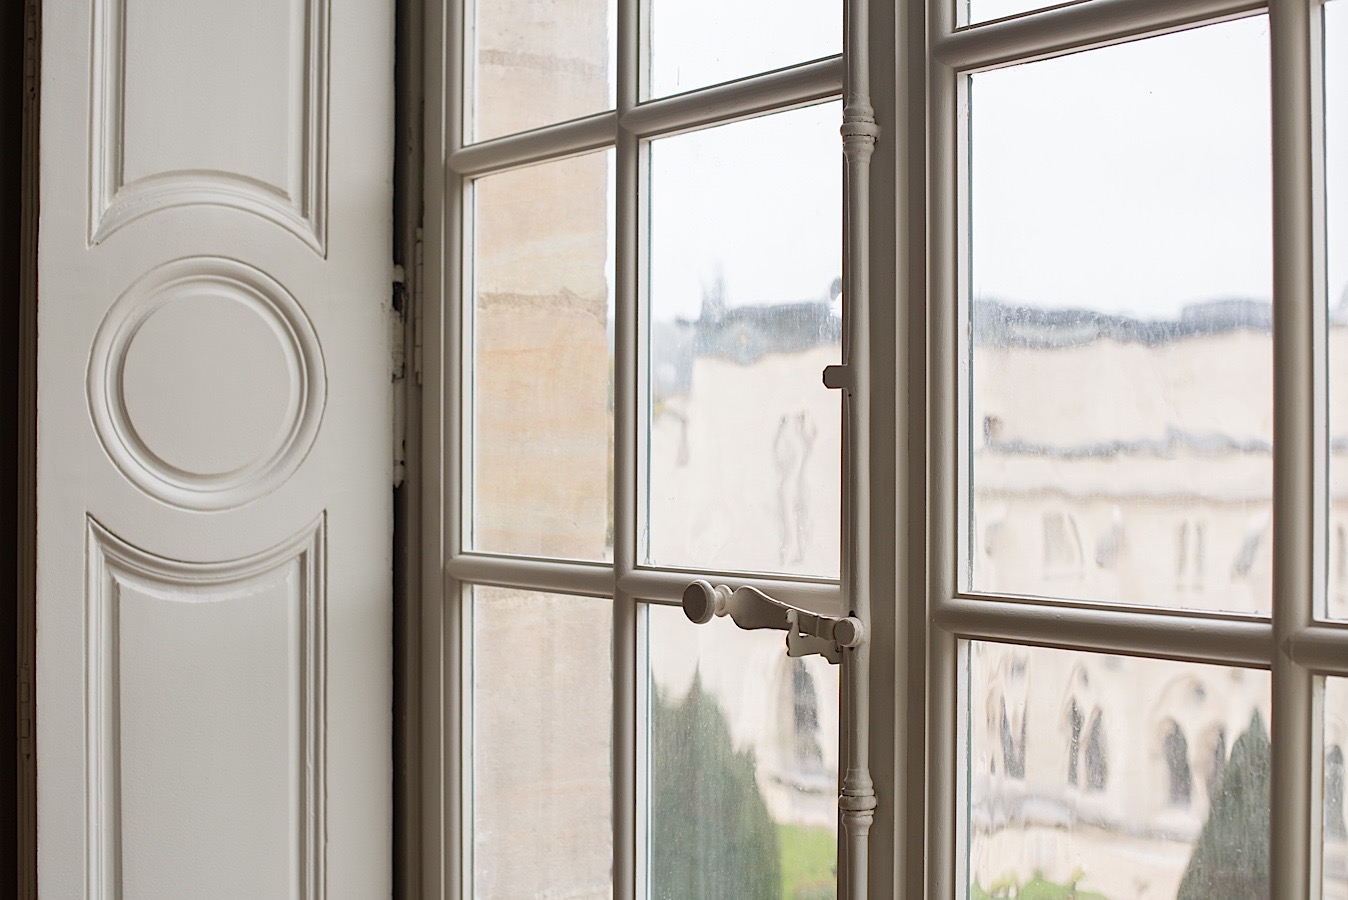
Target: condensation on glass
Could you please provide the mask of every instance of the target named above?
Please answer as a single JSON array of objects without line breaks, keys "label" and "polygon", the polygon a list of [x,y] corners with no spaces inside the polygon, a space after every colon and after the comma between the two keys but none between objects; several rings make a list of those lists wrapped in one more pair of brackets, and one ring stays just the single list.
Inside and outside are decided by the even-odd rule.
[{"label": "condensation on glass", "polygon": [[649,92],[652,98],[679,93],[842,53],[842,4],[835,0],[650,0],[650,35]]},{"label": "condensation on glass", "polygon": [[679,608],[650,605],[646,609],[647,804],[650,897],[660,900],[695,900],[699,898],[784,897],[819,900],[836,896],[838,757],[838,669],[819,657],[787,658],[782,632],[742,631],[724,619],[695,627]]},{"label": "condensation on glass", "polygon": [[1326,677],[1324,687],[1323,721],[1324,751],[1322,783],[1323,897],[1327,900],[1348,900],[1348,826],[1345,822],[1345,755],[1348,751],[1348,679],[1340,677]]},{"label": "condensation on glass", "polygon": [[611,757],[612,701],[612,603],[607,600],[478,587],[471,590],[472,642],[472,737],[473,895],[479,897],[608,897],[612,895],[612,780]]},{"label": "condensation on glass", "polygon": [[966,262],[962,271],[968,346],[964,378],[967,496],[963,524],[968,588],[980,592],[1258,613],[1270,609],[1272,426],[1270,109],[1267,17],[1258,16],[970,76]]},{"label": "condensation on glass", "polygon": [[650,564],[837,577],[839,562],[840,473],[840,399],[821,384],[822,368],[839,361],[841,326],[841,166],[837,133],[841,106],[833,102],[652,142],[649,171],[649,421],[645,561]]},{"label": "condensation on glass", "polygon": [[466,97],[464,129],[468,142],[481,141],[601,112],[614,107],[614,0],[551,0],[545,4],[531,0],[477,0],[466,4],[466,35],[470,64],[466,70],[469,87]]},{"label": "condensation on glass", "polygon": [[1268,896],[1269,749],[1270,677],[1266,671],[982,642],[964,644],[967,846],[964,871],[969,898],[1035,896],[1211,898]]},{"label": "condensation on glass", "polygon": [[1064,2],[1051,0],[988,0],[964,0],[957,5],[958,25],[972,25],[1060,6],[1074,5],[1090,0],[1068,0]]},{"label": "condensation on glass", "polygon": [[1330,443],[1329,474],[1330,487],[1328,566],[1327,614],[1334,619],[1348,619],[1348,1],[1334,0],[1323,5],[1324,25],[1325,157],[1328,332],[1328,400]]},{"label": "condensation on glass", "polygon": [[611,558],[612,360],[612,267],[611,150],[479,178],[474,184],[471,271],[472,364],[468,378],[472,493],[471,550],[601,561]]}]

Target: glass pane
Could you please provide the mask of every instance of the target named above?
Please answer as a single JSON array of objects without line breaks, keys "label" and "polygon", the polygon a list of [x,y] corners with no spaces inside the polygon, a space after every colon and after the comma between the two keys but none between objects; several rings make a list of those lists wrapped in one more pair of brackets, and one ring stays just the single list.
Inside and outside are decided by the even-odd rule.
[{"label": "glass pane", "polygon": [[464,127],[468,141],[480,141],[597,113],[614,107],[615,12],[613,0],[551,0],[545,4],[529,0],[479,0],[468,4],[469,46],[473,61],[468,73],[474,89],[468,93]]},{"label": "glass pane", "polygon": [[612,153],[607,151],[478,179],[474,186],[475,226],[472,297],[474,318],[471,414],[473,513],[470,546],[477,550],[597,560],[611,558],[610,462],[612,441],[611,358]]},{"label": "glass pane", "polygon": [[966,0],[958,6],[961,25],[975,24],[1058,6],[1072,5],[1072,0],[1005,0]]},{"label": "glass pane", "polygon": [[647,796],[650,896],[659,900],[730,898],[749,900],[823,900],[836,896],[838,757],[838,669],[818,657],[788,659],[781,631],[742,631],[723,618],[698,627],[688,621],[679,607],[647,606],[649,745]]},{"label": "glass pane", "polygon": [[1324,715],[1323,826],[1323,897],[1327,900],[1348,900],[1348,829],[1345,825],[1345,753],[1348,749],[1348,679],[1328,676],[1325,680]]},{"label": "glass pane", "polygon": [[1334,0],[1324,5],[1324,58],[1327,213],[1327,270],[1328,332],[1330,461],[1329,588],[1326,592],[1329,616],[1338,619],[1348,618],[1348,1]]},{"label": "glass pane", "polygon": [[971,641],[967,646],[968,897],[1180,898],[1184,900],[1268,896],[1269,748],[1270,677],[1262,671]]},{"label": "glass pane", "polygon": [[683,92],[842,53],[842,5],[840,0],[650,0],[651,44],[650,95],[656,97]]},{"label": "glass pane", "polygon": [[611,601],[480,587],[472,590],[472,703],[473,715],[472,762],[474,896],[481,897],[611,897],[612,838],[611,834],[612,614]]},{"label": "glass pane", "polygon": [[821,384],[822,368],[840,360],[841,154],[838,135],[840,104],[830,103],[653,142],[650,151],[649,223],[650,389],[647,563],[833,576],[838,574],[840,495],[840,398]]},{"label": "glass pane", "polygon": [[965,380],[970,494],[964,525],[972,590],[1175,607],[1266,612],[1270,604],[1270,521],[1272,424],[1270,115],[1267,18],[1260,16],[971,76],[968,262],[969,371]]}]

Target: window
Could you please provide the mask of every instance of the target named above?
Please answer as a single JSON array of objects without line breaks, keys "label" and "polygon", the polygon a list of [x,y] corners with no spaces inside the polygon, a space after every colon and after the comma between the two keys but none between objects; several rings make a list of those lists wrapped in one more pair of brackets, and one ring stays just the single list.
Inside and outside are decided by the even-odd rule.
[{"label": "window", "polygon": [[1190,764],[1188,743],[1178,724],[1172,720],[1165,723],[1162,750],[1167,776],[1167,804],[1188,808],[1192,798],[1192,772]]},{"label": "window", "polygon": [[[1104,791],[1108,783],[1108,753],[1103,721],[1103,712],[1098,709],[1092,711],[1088,730],[1084,728],[1086,723],[1076,697],[1069,702],[1067,721],[1069,736],[1067,782],[1071,787],[1083,787],[1087,792],[1096,793]],[[1084,670],[1078,676],[1083,683],[1089,681]],[[1083,785],[1082,772],[1086,772]]]},{"label": "window", "polygon": [[[1058,889],[1130,896],[1143,883],[1162,896],[1330,896],[1346,883],[1337,837],[1341,774],[1328,737],[1348,642],[1331,598],[1335,546],[1327,512],[1339,504],[1339,307],[1346,275],[1337,235],[1344,226],[1342,0],[1251,8],[1086,3],[976,2],[927,4],[928,131],[924,254],[930,364],[927,475],[928,556],[932,732],[925,746],[937,786],[925,821],[930,857],[923,884],[935,896]],[[978,705],[1000,676],[988,655],[1029,654],[1031,722],[1042,704],[1064,738],[1041,766],[1032,724],[1024,769],[1036,803],[981,775],[988,737]],[[1084,804],[1091,783],[1103,785],[1089,809],[1093,826],[1124,829],[1153,857],[1123,861],[1072,824],[1084,808],[1050,785],[1064,776]],[[1054,563],[1072,559],[1072,521],[1084,561],[1078,578],[1048,578]],[[1034,554],[1035,521],[1042,522],[1044,554]],[[1081,668],[1089,674],[1090,700],[1075,685]],[[976,529],[1007,522],[993,540]]]},{"label": "window", "polygon": [[[448,52],[463,65],[446,70],[443,92],[445,173],[442,231],[429,237],[440,288],[430,407],[441,435],[444,611],[459,682],[445,694],[461,738],[447,743],[446,792],[457,798],[448,828],[463,835],[449,892],[467,896],[640,896],[649,897],[829,895],[837,891],[839,672],[819,656],[787,659],[780,631],[744,632],[723,620],[694,627],[678,605],[693,580],[758,588],[775,598],[837,616],[841,609],[842,399],[820,376],[843,361],[842,27],[838,3],[798,0],[786,16],[774,3],[574,2],[544,5],[513,0],[469,0],[450,5]],[[769,14],[781,27],[743,32]]]},{"label": "window", "polygon": [[1086,789],[1090,792],[1103,792],[1108,785],[1108,755],[1103,722],[1103,712],[1097,710],[1092,717],[1085,748]]},{"label": "window", "polygon": [[794,762],[796,767],[807,772],[823,770],[823,758],[819,733],[818,698],[813,679],[803,660],[798,658],[791,661],[790,670],[790,688],[791,730],[793,734]]},{"label": "window", "polygon": [[1078,785],[1080,780],[1080,768],[1079,763],[1083,721],[1081,713],[1074,699],[1069,706],[1068,715],[1068,726],[1070,734],[1067,780],[1070,785]]},{"label": "window", "polygon": [[[718,736],[716,755],[760,831],[827,821],[833,794],[812,787],[862,743],[877,787],[870,895],[970,896],[1027,890],[1184,895],[1316,896],[1348,887],[1348,858],[1340,834],[1342,677],[1348,674],[1348,636],[1333,589],[1343,479],[1348,185],[1348,0],[1277,3],[987,0],[900,5],[850,0],[845,56],[838,5],[802,2],[800,19],[758,4],[596,3],[562,27],[483,25],[515,8],[504,0],[480,0],[451,17],[452,47],[468,40],[470,69],[446,88],[445,198],[438,233],[445,318],[428,331],[432,408],[444,411],[441,516],[447,604],[450,719],[487,737],[516,707],[469,688],[484,659],[472,636],[488,590],[555,637],[554,609],[608,609],[591,621],[612,643],[572,701],[599,710],[586,752],[612,766],[582,805],[611,809],[605,853],[615,895],[662,896],[684,851],[698,854],[701,816],[716,797],[676,775],[681,721]],[[864,706],[838,705],[811,662],[814,696],[781,661],[780,634],[688,625],[674,605],[695,576],[836,614],[864,594],[870,690]],[[513,836],[472,834],[472,810],[488,808],[472,735],[452,732],[446,772],[467,893]],[[840,179],[844,72],[868,89],[880,125],[871,191]],[[492,113],[492,105],[585,78],[563,104]],[[562,74],[493,94],[511,64],[542,59]],[[578,728],[567,711],[521,702],[541,728]],[[842,363],[848,405],[819,386],[819,370]],[[493,217],[524,236],[493,245]],[[527,42],[515,48],[482,44],[489,33]],[[843,700],[863,703],[843,671]],[[683,58],[698,33],[707,56]],[[837,886],[849,890],[845,848]]]}]

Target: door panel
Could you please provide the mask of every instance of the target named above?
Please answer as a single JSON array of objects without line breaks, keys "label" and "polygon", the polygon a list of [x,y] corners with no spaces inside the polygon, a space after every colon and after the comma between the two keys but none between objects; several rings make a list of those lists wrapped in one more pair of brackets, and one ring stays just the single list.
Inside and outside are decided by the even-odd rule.
[{"label": "door panel", "polygon": [[390,288],[392,5],[306,0],[217,4],[201,0],[95,0],[90,5],[46,3],[43,28],[39,279],[38,626],[39,884],[49,897],[378,896],[390,893],[390,399],[384,301]]}]

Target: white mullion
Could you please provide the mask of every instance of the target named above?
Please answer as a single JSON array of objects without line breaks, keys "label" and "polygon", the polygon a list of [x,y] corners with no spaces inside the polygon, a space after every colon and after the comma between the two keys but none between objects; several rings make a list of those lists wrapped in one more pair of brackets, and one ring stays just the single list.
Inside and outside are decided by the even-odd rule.
[{"label": "white mullion", "polygon": [[638,514],[636,488],[639,469],[638,432],[640,425],[638,389],[639,355],[638,291],[640,142],[621,123],[621,117],[637,104],[640,89],[642,10],[642,0],[616,0],[616,117],[614,240],[615,292],[613,403],[614,412],[613,507],[614,564],[612,776],[613,780],[613,897],[634,899],[639,878],[637,840],[642,831],[637,818],[645,811],[636,791],[640,780],[637,729],[645,726],[638,718],[638,608],[636,598],[620,589],[618,581],[635,567],[637,555]]},{"label": "white mullion", "polygon": [[[1313,594],[1307,600],[1312,618],[1327,614],[1329,515],[1329,415],[1327,286],[1327,184],[1326,180],[1324,0],[1311,0],[1305,35],[1309,80],[1310,184],[1313,338],[1319,352],[1312,356],[1315,441],[1314,476],[1324,489],[1313,493]],[[1283,647],[1290,659],[1316,673],[1310,682],[1308,747],[1310,755],[1306,762],[1310,844],[1308,848],[1310,896],[1319,899],[1324,888],[1325,712],[1325,675],[1348,675],[1348,627],[1312,621],[1300,628]]]},{"label": "white mullion", "polygon": [[462,694],[459,671],[462,640],[448,608],[453,584],[444,578],[441,562],[455,536],[451,500],[455,469],[444,465],[445,456],[454,450],[443,438],[457,415],[456,376],[446,363],[446,349],[453,346],[446,314],[452,307],[451,247],[459,216],[457,189],[442,163],[460,140],[460,80],[452,73],[462,35],[462,11],[458,3],[425,6],[425,113],[423,143],[425,166],[424,272],[416,289],[422,292],[424,365],[421,472],[421,591],[419,607],[421,679],[421,704],[416,724],[421,734],[420,802],[421,824],[421,867],[419,887],[423,896],[452,897],[461,895],[461,884],[454,881],[452,873],[463,871],[461,847]]},{"label": "white mullion", "polygon": [[[937,44],[954,29],[954,0],[932,0],[928,22],[926,78],[928,151],[927,252],[929,333],[928,454],[928,622],[957,591],[958,480],[961,472],[957,457],[959,389],[957,348],[958,244],[955,231],[961,225],[958,208],[959,83],[963,78],[934,54]],[[959,868],[956,856],[963,839],[955,814],[959,789],[956,760],[961,751],[958,742],[959,678],[957,668],[959,645],[955,635],[931,624],[928,631],[927,848],[926,894],[930,899],[955,897]]]},{"label": "white mullion", "polygon": [[471,449],[475,440],[476,372],[475,331],[476,307],[473,278],[476,261],[475,246],[476,207],[473,194],[475,186],[471,179],[446,171],[454,201],[456,232],[449,240],[448,293],[448,316],[453,342],[447,344],[452,353],[447,366],[451,380],[450,401],[453,405],[447,428],[450,505],[450,536],[445,551],[450,559],[468,550],[473,537],[473,521],[476,454]]},{"label": "white mullion", "polygon": [[1274,656],[1273,628],[1269,620],[1235,616],[1219,617],[1196,612],[1161,610],[1123,610],[1116,608],[1065,605],[1047,601],[1027,602],[990,597],[949,599],[938,607],[935,618],[937,626],[964,640],[1012,641],[1020,644],[1104,653],[1135,655],[1217,665],[1269,668]]},{"label": "white mullion", "polygon": [[1317,401],[1324,393],[1316,378],[1323,373],[1324,308],[1317,293],[1315,246],[1317,200],[1314,155],[1315,114],[1313,41],[1317,34],[1308,0],[1273,0],[1270,5],[1272,96],[1274,281],[1273,300],[1274,452],[1273,547],[1273,625],[1279,652],[1273,667],[1270,850],[1270,893],[1280,897],[1312,897],[1320,895],[1320,848],[1317,823],[1321,747],[1315,746],[1318,724],[1316,677],[1287,653],[1287,646],[1309,627],[1323,581],[1318,575],[1320,536],[1324,534],[1325,420]]},{"label": "white mullion", "polygon": [[838,55],[677,95],[644,102],[622,112],[620,121],[623,128],[645,139],[732,121],[763,113],[783,110],[836,96],[843,90],[843,57]]},{"label": "white mullion", "polygon": [[1023,15],[955,30],[945,26],[936,36],[931,53],[948,67],[968,71],[1035,59],[1182,28],[1201,23],[1209,23],[1250,13],[1267,5],[1261,0],[1092,0],[1028,13]]},{"label": "white mullion", "polygon": [[[422,467],[436,469],[441,488],[435,502],[424,506],[437,520],[431,533],[441,533],[441,539],[424,558],[439,570],[427,584],[438,586],[438,594],[426,599],[438,615],[440,628],[430,630],[440,652],[423,654],[423,659],[439,664],[434,682],[442,685],[440,696],[428,698],[443,704],[444,733],[430,758],[439,762],[444,795],[430,798],[439,820],[441,842],[434,849],[445,857],[426,888],[455,897],[472,896],[472,762],[471,631],[467,627],[463,584],[445,574],[439,560],[460,550],[464,537],[463,475],[465,458],[463,356],[467,342],[463,319],[464,227],[469,213],[464,200],[465,183],[438,160],[436,174],[444,201],[443,216],[426,231],[433,279],[440,291],[427,296],[424,307],[431,327],[425,343],[426,361],[425,387],[429,413],[425,433],[429,446]],[[443,150],[445,159],[463,145],[468,92],[466,3],[449,3],[440,55],[443,60]]]},{"label": "white mullion", "polygon": [[[874,175],[875,205],[871,259],[876,335],[893,334],[891,414],[887,422],[878,398],[872,409],[876,442],[887,447],[894,480],[887,499],[892,503],[888,530],[879,507],[875,516],[877,538],[887,531],[895,554],[890,588],[877,584],[870,638],[874,645],[872,707],[875,778],[882,802],[873,832],[873,879],[883,879],[887,847],[891,896],[918,898],[922,895],[926,841],[927,652],[926,533],[928,447],[923,443],[927,424],[926,243],[926,11],[921,3],[871,4],[872,90],[879,120],[889,118],[888,137],[877,146]],[[885,353],[873,355],[876,383],[883,383],[880,371]],[[891,331],[886,332],[882,318],[885,308],[892,309]],[[871,465],[883,465],[887,457],[877,452]],[[884,475],[876,471],[873,484],[885,485]]]}]

